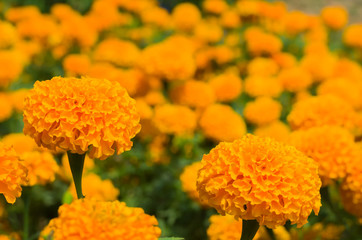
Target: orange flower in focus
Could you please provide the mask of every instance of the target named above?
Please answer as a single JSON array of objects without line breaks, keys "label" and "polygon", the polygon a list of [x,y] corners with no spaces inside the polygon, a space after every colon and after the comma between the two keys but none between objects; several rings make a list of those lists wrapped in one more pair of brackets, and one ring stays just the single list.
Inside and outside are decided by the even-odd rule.
[{"label": "orange flower in focus", "polygon": [[320,192],[321,182],[318,176],[318,168],[315,162],[293,147],[285,145],[269,138],[261,138],[249,134],[231,143],[222,142],[210,151],[210,153],[203,156],[202,164],[197,181],[197,187],[201,200],[208,200],[209,205],[213,206],[222,215],[228,214],[233,215],[236,219],[257,220],[260,225],[265,225],[270,228],[274,228],[279,225],[284,225],[288,219],[299,227],[307,223],[307,219],[313,209],[317,215],[321,204]]},{"label": "orange flower in focus", "polygon": [[192,133],[195,130],[197,121],[196,114],[192,110],[185,106],[174,105],[168,104],[164,104],[166,105],[161,105],[156,107],[154,111],[154,116],[153,121],[159,130],[164,133],[180,135]]},{"label": "orange flower in focus", "polygon": [[189,80],[181,85],[171,90],[171,99],[178,104],[185,105],[192,107],[199,107],[201,108],[206,107],[211,104],[215,101],[215,95],[213,90],[209,84],[205,82],[193,80]]},{"label": "orange flower in focus", "polygon": [[245,107],[243,112],[245,119],[249,122],[253,124],[259,125],[263,125],[268,124],[274,121],[278,120],[281,114],[282,106],[279,102],[268,97],[260,97],[252,101],[248,102]]},{"label": "orange flower in focus", "polygon": [[260,137],[267,137],[272,138],[278,141],[285,142],[289,138],[290,132],[288,125],[280,121],[273,121],[273,122],[266,125],[260,126],[259,126],[254,130],[253,134]]},{"label": "orange flower in focus", "polygon": [[4,121],[11,117],[13,109],[11,101],[9,97],[4,93],[1,93],[0,91],[0,122]]},{"label": "orange flower in focus", "polygon": [[182,190],[193,200],[197,202],[201,205],[203,206],[207,206],[205,203],[200,201],[199,194],[197,191],[196,187],[196,183],[198,172],[201,167],[201,162],[195,162],[190,165],[186,166],[180,176],[180,180],[182,185]]},{"label": "orange flower in focus", "polygon": [[1,170],[0,187],[0,191],[4,196],[7,202],[13,204],[17,198],[21,196],[21,192],[22,190],[21,185],[27,182],[27,170],[19,159],[19,158],[13,148],[6,145],[0,142],[0,164]]},{"label": "orange flower in focus", "polygon": [[181,3],[176,5],[174,9],[173,7],[172,14],[172,16],[173,22],[176,28],[177,29],[185,31],[190,31],[199,23],[201,19],[201,15],[200,11],[194,4],[185,2],[186,3]]},{"label": "orange flower in focus", "polygon": [[233,101],[239,97],[242,91],[242,81],[240,77],[236,74],[227,72],[222,74],[221,74],[211,78],[209,81],[210,86],[214,90],[216,98],[218,101],[225,102]]},{"label": "orange flower in focus", "polygon": [[63,62],[63,66],[64,70],[65,71],[67,76],[71,76],[75,77],[83,75],[85,75],[88,71],[91,65],[91,61],[89,57],[87,55],[81,54],[69,54],[64,58]]},{"label": "orange flower in focus", "polygon": [[[90,174],[85,175],[82,180],[83,182],[83,193],[86,198],[90,198],[101,201],[112,201],[116,200],[119,194],[119,189],[115,188],[111,180],[107,179],[106,180],[102,180],[99,176],[93,173],[88,173]],[[73,181],[71,185],[69,188],[69,190],[74,199],[77,199],[77,196],[75,186]]]},{"label": "orange flower in focus", "polygon": [[281,82],[278,78],[272,77],[252,76],[250,76],[245,79],[245,92],[252,97],[259,97],[263,96],[268,97],[278,97],[281,93],[283,91],[283,87]]},{"label": "orange flower in focus", "polygon": [[342,6],[328,6],[323,8],[321,12],[321,16],[325,24],[329,27],[335,30],[338,30],[342,28],[347,24],[348,20],[348,13],[344,7]]},{"label": "orange flower in focus", "polygon": [[354,111],[353,107],[343,100],[335,96],[331,95],[320,95],[322,96],[311,97],[301,100],[294,104],[292,109],[287,118],[288,122],[292,129],[306,129],[317,126],[329,125],[342,126],[348,128],[352,128],[354,125],[356,114]]},{"label": "orange flower in focus", "polygon": [[127,67],[133,66],[136,62],[140,55],[140,51],[136,45],[132,42],[119,39],[115,38],[107,38],[98,44],[93,54],[93,59],[96,61],[104,61],[112,63],[118,66]]},{"label": "orange flower in focus", "polygon": [[321,127],[316,127],[305,130],[301,130],[295,131],[290,134],[290,139],[289,143],[315,161],[319,167],[319,174],[324,185],[330,184],[331,180],[336,180],[344,178],[354,162],[357,155],[357,146],[354,142],[354,136],[346,129],[336,126],[323,126]]},{"label": "orange flower in focus", "polygon": [[40,234],[40,240],[44,240],[50,237],[55,240],[74,239],[85,240],[89,239],[106,240],[113,239],[136,240],[157,240],[161,233],[160,227],[157,227],[158,222],[155,217],[145,214],[143,209],[127,207],[125,203],[117,201],[109,202],[102,202],[86,198],[73,201],[71,204],[64,204],[58,209],[59,216],[51,220],[45,228]]},{"label": "orange flower in focus", "polygon": [[105,79],[81,78],[67,78],[55,77],[50,80],[41,82],[36,82],[33,88],[25,100],[24,115],[24,133],[33,137],[39,146],[43,146],[52,150],[58,148],[75,153],[83,154],[89,150],[89,157],[104,159],[116,153],[119,154],[130,149],[132,145],[131,139],[139,132],[140,128],[139,122],[140,118],[135,106],[135,101],[129,97],[125,89],[121,87],[118,83],[113,83]]},{"label": "orange flower in focus", "polygon": [[236,139],[241,138],[246,132],[246,127],[245,123],[240,115],[234,111],[231,107],[227,105],[217,104],[213,104],[206,108],[200,117],[199,124],[205,136],[218,141],[232,141]]},{"label": "orange flower in focus", "polygon": [[308,88],[312,83],[312,77],[310,73],[298,66],[297,66],[289,68],[285,69],[284,69],[279,73],[278,77],[287,91],[296,92],[304,90]]}]

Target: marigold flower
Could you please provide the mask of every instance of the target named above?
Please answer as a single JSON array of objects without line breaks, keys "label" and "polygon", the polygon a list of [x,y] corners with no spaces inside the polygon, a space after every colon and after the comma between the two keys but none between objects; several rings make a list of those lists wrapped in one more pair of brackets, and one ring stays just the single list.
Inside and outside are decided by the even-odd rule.
[{"label": "marigold flower", "polygon": [[296,66],[297,62],[296,57],[293,55],[289,53],[285,53],[280,52],[282,53],[277,53],[273,55],[272,54],[272,59],[278,64],[281,69],[289,68],[292,67]]},{"label": "marigold flower", "polygon": [[[132,42],[119,39],[115,38],[107,38],[98,44],[93,54],[93,59],[96,61],[104,61],[112,63],[118,66],[127,67],[133,66],[136,62],[140,55],[140,51],[138,47]],[[120,51],[123,54],[119,54]]]},{"label": "marigold flower", "polygon": [[209,80],[209,84],[214,91],[217,101],[226,102],[232,101],[238,98],[240,95],[242,91],[242,80],[237,74],[226,72],[225,73],[215,76],[210,79]]},{"label": "marigold flower", "polygon": [[297,66],[289,68],[285,69],[284,69],[279,73],[278,77],[282,83],[284,88],[288,91],[295,92],[301,91],[307,89],[312,83],[312,77],[309,72],[298,66]]},{"label": "marigold flower", "polygon": [[[139,58],[138,66],[148,74],[154,76],[167,79],[165,80],[183,80],[188,79],[192,77],[196,69],[194,57],[193,58],[194,48],[193,43],[189,40],[185,38],[183,41],[178,41],[171,38],[160,43],[155,44],[147,46],[142,52]],[[165,61],[165,59],[177,59],[177,61]],[[175,46],[179,46],[176,49]]]},{"label": "marigold flower", "polygon": [[6,71],[0,71],[0,88],[3,88],[8,87],[9,84],[14,81],[19,77],[23,70],[24,61],[24,57],[21,52],[19,52],[15,50],[0,50],[0,63],[1,69],[6,69]]},{"label": "marigold flower", "polygon": [[342,6],[327,6],[322,9],[321,14],[322,19],[325,24],[329,27],[335,30],[337,30],[342,28],[347,24],[348,20],[348,13],[344,7]]},{"label": "marigold flower", "polygon": [[241,138],[246,132],[246,126],[244,121],[240,115],[233,110],[230,106],[221,104],[213,104],[206,108],[200,117],[199,124],[205,136],[218,141],[232,141],[236,139]]},{"label": "marigold flower", "polygon": [[1,186],[0,191],[4,196],[7,202],[13,204],[17,198],[21,196],[21,192],[22,190],[21,185],[27,182],[27,170],[19,159],[14,149],[0,142],[0,166],[2,170],[0,181]]},{"label": "marigold flower", "polygon": [[268,97],[260,97],[252,101],[248,102],[245,107],[243,112],[245,119],[249,122],[253,124],[260,125],[264,125],[270,123],[279,119],[281,113],[282,107],[282,106],[279,102]]},{"label": "marigold flower", "polygon": [[315,161],[319,167],[319,174],[325,186],[333,180],[344,178],[350,170],[351,165],[355,160],[357,152],[357,146],[354,142],[354,136],[347,130],[341,127],[335,126],[323,126],[319,127],[316,127],[305,130],[300,130],[292,132],[290,135],[289,143]]},{"label": "marigold flower", "polygon": [[281,82],[278,78],[272,77],[254,76],[250,76],[245,79],[245,92],[252,97],[259,97],[263,96],[268,97],[278,97],[281,93],[283,91],[283,87]]},{"label": "marigold flower", "polygon": [[347,58],[342,58],[338,59],[335,66],[334,71],[332,76],[336,78],[345,78],[354,81],[359,82],[362,78],[362,69],[360,65],[358,63]]},{"label": "marigold flower", "polygon": [[[112,201],[116,200],[119,194],[119,189],[115,188],[111,180],[107,179],[103,180],[97,175],[93,173],[89,173],[84,176],[82,180],[83,184],[83,188],[82,188],[84,196],[88,198],[90,198],[101,201]],[[73,199],[77,199],[77,196],[75,186],[73,181],[69,189],[70,192],[73,197]]]},{"label": "marigold flower", "polygon": [[249,75],[267,77],[275,75],[278,71],[279,70],[279,66],[277,64],[273,59],[269,58],[258,57],[253,59],[249,62],[249,63],[247,67],[247,71]]},{"label": "marigold flower", "polygon": [[5,18],[9,21],[12,22],[16,22],[29,19],[30,18],[37,17],[41,15],[41,13],[38,7],[31,5],[27,5],[29,6],[13,7],[8,9],[5,14]]},{"label": "marigold flower", "polygon": [[222,27],[217,24],[213,22],[209,22],[204,20],[198,23],[194,30],[194,34],[196,38],[204,43],[216,43],[222,39],[223,35],[223,31]]},{"label": "marigold flower", "polygon": [[199,194],[196,187],[196,183],[198,172],[201,167],[201,162],[195,162],[190,165],[186,166],[180,176],[180,180],[182,185],[182,190],[193,200],[197,202],[201,205],[206,206],[206,203],[201,201],[199,197]]},{"label": "marigold flower", "polygon": [[341,78],[333,78],[335,79],[330,79],[326,81],[325,81],[319,85],[317,91],[318,95],[322,95],[329,94],[339,97],[347,102],[351,105],[356,109],[361,109],[362,107],[362,101],[361,97],[362,93],[362,82],[357,82],[351,81],[347,79]]},{"label": "marigold flower", "polygon": [[27,136],[22,133],[12,133],[3,137],[2,140],[3,143],[9,146],[12,146],[17,154],[20,155],[26,152],[31,152],[38,149],[36,142],[31,137]]},{"label": "marigold flower", "polygon": [[222,215],[228,214],[233,215],[236,219],[257,220],[260,225],[265,225],[270,228],[274,228],[279,225],[284,225],[287,220],[300,227],[307,223],[307,219],[312,210],[317,214],[321,205],[321,199],[319,191],[321,184],[318,174],[318,167],[316,163],[294,147],[285,145],[269,138],[261,138],[249,134],[231,143],[222,142],[203,157],[202,162],[203,166],[200,170],[197,181],[197,188],[200,195],[200,199],[204,199]]},{"label": "marigold flower", "polygon": [[191,3],[185,2],[186,3],[181,3],[176,5],[174,9],[172,11],[172,16],[173,22],[176,28],[177,29],[186,31],[190,31],[199,23],[201,19],[201,15],[200,11],[195,5]]},{"label": "marigold flower", "polygon": [[221,20],[221,25],[225,27],[226,28],[235,28],[240,27],[241,23],[240,17],[237,10],[233,9],[232,9],[222,12],[220,22]]},{"label": "marigold flower", "polygon": [[156,126],[162,133],[175,134],[179,135],[191,133],[195,130],[197,122],[196,114],[192,110],[185,106],[176,105],[168,104],[160,105],[155,107],[153,121]]},{"label": "marigold flower", "polygon": [[358,163],[352,167],[350,172],[348,173],[341,186],[340,187],[340,193],[343,206],[346,211],[360,218],[362,217],[362,210],[360,206],[361,206],[362,202],[362,168],[360,165],[361,153],[361,151],[357,161],[354,162]]},{"label": "marigold flower", "polygon": [[284,17],[283,20],[286,32],[292,35],[294,35],[303,32],[307,30],[309,26],[309,16],[306,14],[300,11],[292,11],[284,15]]},{"label": "marigold flower", "polygon": [[127,207],[125,203],[117,201],[109,202],[99,202],[95,200],[85,198],[73,201],[71,204],[64,204],[59,209],[59,216],[51,220],[41,233],[39,239],[44,240],[50,238],[55,240],[70,239],[70,238],[82,240],[91,239],[97,239],[102,240],[113,239],[136,240],[157,240],[161,233],[156,217],[144,213],[143,209]]},{"label": "marigold flower", "polygon": [[[313,78],[313,80],[318,81],[322,81],[326,79],[331,77],[333,73],[337,60],[336,56],[335,56],[331,54],[310,54],[304,56],[300,63],[300,66],[311,74]],[[319,64],[322,62],[324,64]]]},{"label": "marigold flower", "polygon": [[272,138],[278,141],[285,142],[289,138],[290,130],[288,126],[284,123],[278,120],[268,124],[267,125],[259,126],[254,130],[253,134],[260,137],[267,137]]},{"label": "marigold flower", "polygon": [[226,0],[205,0],[202,5],[203,9],[207,12],[215,14],[220,14],[226,10],[227,10],[228,6],[228,4],[224,1]]},{"label": "marigold flower", "polygon": [[213,90],[210,85],[206,82],[199,81],[193,80],[189,80],[184,83],[172,89],[170,94],[172,100],[178,104],[185,105],[192,107],[199,107],[201,108],[206,107],[211,104],[215,101],[215,95]]},{"label": "marigold flower", "polygon": [[350,24],[345,30],[343,34],[343,42],[347,45],[352,47],[356,47],[361,48],[362,46],[362,24]]},{"label": "marigold flower", "polygon": [[210,50],[210,56],[216,63],[220,65],[229,63],[233,61],[237,56],[238,53],[233,49],[225,45],[217,45],[219,46],[212,47]]},{"label": "marigold flower", "polygon": [[81,78],[67,78],[55,77],[50,80],[41,82],[36,82],[33,88],[25,100],[24,117],[24,133],[33,137],[39,146],[41,145],[52,150],[58,148],[75,153],[83,154],[89,150],[89,157],[104,159],[116,153],[119,154],[130,149],[132,145],[131,139],[140,131],[139,118],[135,105],[135,101],[129,97],[125,89],[121,87],[118,83],[113,83],[105,79]]},{"label": "marigold flower", "polygon": [[0,92],[0,122],[4,121],[11,117],[13,109],[11,102],[7,94],[3,93]]},{"label": "marigold flower", "polygon": [[320,95],[322,96],[311,97],[301,100],[294,104],[292,109],[287,118],[288,121],[292,129],[306,129],[317,126],[330,125],[342,126],[344,127],[351,128],[354,126],[355,118],[355,114],[353,107],[346,102],[339,98],[335,96],[331,95]]},{"label": "marigold flower", "polygon": [[20,89],[10,92],[8,96],[15,110],[19,112],[22,112],[24,108],[24,102],[25,98],[29,92],[31,90],[29,89]]},{"label": "marigold flower", "polygon": [[14,45],[19,39],[17,32],[15,28],[11,23],[3,21],[0,21],[0,49],[5,49],[10,47]]},{"label": "marigold flower", "polygon": [[282,48],[282,43],[280,39],[272,34],[266,33],[264,31],[257,27],[251,27],[246,30],[244,34],[247,45],[248,50],[251,54],[256,55],[260,55],[267,54],[272,55],[280,52]]},{"label": "marigold flower", "polygon": [[52,17],[45,15],[36,16],[29,18],[25,21],[21,21],[17,23],[17,31],[22,38],[31,38],[43,43],[46,46],[50,45],[54,45],[52,42],[59,43],[61,38],[59,32],[59,28],[56,22]]},{"label": "marigold flower", "polygon": [[162,29],[170,29],[171,17],[168,11],[164,8],[158,6],[154,6],[146,9],[140,13],[141,21],[145,24],[153,25]]},{"label": "marigold flower", "polygon": [[84,75],[88,72],[91,65],[91,63],[90,59],[87,55],[83,54],[69,54],[64,58],[63,63],[63,67],[65,71],[67,76],[75,76],[73,77]]},{"label": "marigold flower", "polygon": [[163,93],[159,90],[154,90],[156,91],[151,91],[147,93],[144,97],[144,99],[146,103],[152,106],[165,104],[166,103],[166,99]]},{"label": "marigold flower", "polygon": [[55,180],[55,174],[58,172],[59,168],[53,156],[50,152],[30,151],[32,152],[26,152],[20,155],[21,159],[24,160],[24,165],[28,170],[28,177],[29,181],[23,185],[32,186],[37,184],[44,185]]}]

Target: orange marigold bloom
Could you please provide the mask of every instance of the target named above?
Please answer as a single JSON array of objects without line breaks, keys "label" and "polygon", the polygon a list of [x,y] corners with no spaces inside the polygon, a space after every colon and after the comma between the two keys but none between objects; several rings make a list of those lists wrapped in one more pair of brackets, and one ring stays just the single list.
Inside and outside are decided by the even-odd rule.
[{"label": "orange marigold bloom", "polygon": [[193,80],[189,80],[171,90],[171,99],[178,104],[185,105],[192,107],[199,107],[201,108],[206,107],[211,104],[215,101],[215,95],[213,90],[210,85],[206,82],[199,81]]},{"label": "orange marigold bloom", "polygon": [[15,110],[19,112],[22,112],[24,108],[24,102],[25,98],[29,92],[31,90],[29,89],[20,89],[10,92],[8,96]]},{"label": "orange marigold bloom", "polygon": [[195,113],[192,110],[185,106],[174,105],[170,104],[166,104],[164,105],[160,105],[155,108],[153,122],[161,132],[171,134],[175,134],[179,135],[191,133],[195,130],[197,122],[197,118]]},{"label": "orange marigold bloom", "polygon": [[119,154],[130,149],[132,145],[131,139],[139,132],[140,128],[139,122],[140,118],[135,106],[135,101],[129,97],[125,89],[117,83],[113,83],[105,79],[81,78],[67,78],[55,77],[50,80],[35,83],[33,88],[25,100],[24,117],[24,133],[33,137],[39,146],[41,145],[52,150],[58,148],[75,153],[83,154],[89,150],[89,157],[104,159],[116,153]]},{"label": "orange marigold bloom", "polygon": [[201,204],[201,205],[205,205],[205,201],[204,203],[200,201],[199,194],[196,187],[196,183],[198,172],[201,167],[201,162],[195,162],[190,165],[186,166],[180,176],[180,180],[182,185],[182,190],[193,200]]},{"label": "orange marigold bloom", "polygon": [[217,24],[213,22],[204,20],[198,23],[194,30],[194,34],[196,38],[205,43],[216,43],[220,41],[222,39],[223,35],[223,31],[222,27]]},{"label": "orange marigold bloom", "polygon": [[27,170],[19,159],[14,149],[0,142],[0,165],[1,169],[0,186],[0,192],[4,195],[7,202],[13,204],[17,198],[21,196],[21,192],[22,190],[21,185],[27,182]]},{"label": "orange marigold bloom", "polygon": [[8,87],[9,84],[14,81],[19,77],[23,70],[24,60],[24,56],[22,53],[15,50],[0,50],[0,64],[2,71],[0,71],[0,88]]},{"label": "orange marigold bloom", "polygon": [[127,207],[125,203],[117,201],[109,202],[102,202],[86,198],[73,201],[71,204],[64,204],[59,209],[59,216],[51,220],[42,232],[39,239],[43,240],[51,238],[55,240],[72,239],[86,240],[89,239],[106,240],[113,239],[136,240],[157,240],[161,233],[160,227],[157,227],[158,222],[155,217],[145,214],[143,209]]},{"label": "orange marigold bloom", "polygon": [[[189,39],[185,38],[183,40],[179,40],[172,37],[162,42],[152,45],[147,46],[142,52],[139,58],[138,66],[148,74],[154,76],[167,79],[165,80],[184,80],[192,77],[196,69],[194,57],[193,58],[194,50],[194,44]],[[177,59],[177,61],[166,61],[166,59]]]},{"label": "orange marigold bloom", "polygon": [[91,61],[89,57],[87,55],[83,54],[69,54],[64,58],[63,63],[63,67],[65,71],[67,76],[78,76],[85,75],[88,71],[91,65]]},{"label": "orange marigold bloom", "polygon": [[256,55],[260,55],[267,54],[272,55],[280,52],[282,48],[282,42],[278,37],[273,35],[273,34],[266,33],[261,29],[257,27],[251,27],[246,30],[244,34],[247,45],[248,50],[251,54]]},{"label": "orange marigold bloom", "polygon": [[[313,80],[318,81],[322,81],[332,76],[335,66],[337,62],[337,58],[335,55],[329,54],[310,54],[304,56],[300,63],[300,66],[311,74],[313,78]],[[324,64],[319,64],[322,63]]]},{"label": "orange marigold bloom", "polygon": [[282,69],[293,67],[297,65],[297,61],[295,56],[289,53],[285,53],[280,52],[282,53],[277,53],[272,56],[272,58],[279,66]]},{"label": "orange marigold bloom", "polygon": [[300,11],[292,11],[286,14],[285,13],[283,20],[286,32],[293,35],[306,31],[309,27],[309,16],[306,14]]},{"label": "orange marigold bloom", "polygon": [[237,10],[233,9],[232,9],[222,12],[221,19],[220,18],[221,24],[221,25],[225,27],[226,28],[235,28],[240,27],[241,23],[240,17]]},{"label": "orange marigold bloom", "polygon": [[5,14],[5,18],[9,21],[12,22],[16,22],[29,19],[30,18],[38,17],[42,14],[37,6],[27,5],[29,6],[13,7],[8,9]]},{"label": "orange marigold bloom", "polygon": [[362,219],[362,208],[360,207],[362,203],[362,168],[360,164],[361,160],[361,152],[356,162],[357,163],[351,170],[347,175],[340,187],[340,192],[342,203],[346,211]]},{"label": "orange marigold bloom", "polygon": [[[119,66],[125,67],[129,67],[134,65],[139,57],[140,51],[138,47],[132,42],[119,39],[115,38],[107,38],[98,44],[93,54],[93,59],[96,61],[104,61],[112,63]],[[122,54],[118,53],[122,52]]]},{"label": "orange marigold bloom", "polygon": [[5,49],[13,46],[19,39],[17,32],[15,28],[11,23],[3,21],[0,21],[0,49]]},{"label": "orange marigold bloom", "polygon": [[283,91],[283,87],[281,82],[278,78],[272,77],[254,76],[250,76],[245,79],[245,92],[252,97],[259,97],[263,96],[268,97],[278,97],[281,93]]},{"label": "orange marigold bloom", "polygon": [[217,141],[232,141],[236,139],[241,138],[246,132],[246,126],[244,121],[241,116],[230,107],[231,106],[220,104],[213,104],[206,108],[202,114],[199,123],[202,130],[206,137],[208,137]]},{"label": "orange marigold bloom", "polygon": [[342,127],[352,128],[354,125],[356,114],[352,106],[338,97],[331,95],[320,95],[322,96],[311,97],[301,100],[294,104],[292,109],[287,118],[288,121],[292,129],[306,129],[317,126],[329,125],[344,126]]},{"label": "orange marigold bloom", "polygon": [[[111,180],[107,179],[103,180],[97,175],[93,173],[88,173],[90,174],[85,175],[82,180],[83,181],[82,186],[83,184],[83,193],[85,197],[95,199],[101,201],[112,201],[116,200],[119,194],[119,189],[115,188]],[[69,189],[70,192],[73,197],[73,199],[77,199],[77,196],[75,186],[73,180],[72,183]]]},{"label": "orange marigold bloom", "polygon": [[342,6],[327,6],[322,9],[321,14],[322,19],[327,26],[335,30],[338,30],[342,28],[347,24],[348,20],[348,13],[346,9]]},{"label": "orange marigold bloom", "polygon": [[343,34],[343,42],[347,45],[352,47],[356,47],[361,48],[362,46],[362,24],[351,24],[353,25],[349,25],[345,30]]},{"label": "orange marigold bloom", "polygon": [[356,109],[361,109],[362,107],[362,97],[361,99],[362,91],[362,82],[357,82],[351,81],[347,79],[341,78],[333,78],[335,79],[330,79],[326,81],[319,85],[317,91],[318,95],[322,95],[329,94],[339,97],[344,100],[350,104]]},{"label": "orange marigold bloom", "polygon": [[278,120],[281,114],[282,107],[281,103],[268,97],[260,97],[252,101],[248,102],[245,107],[243,112],[245,119],[249,122],[253,124],[259,125],[263,125],[268,124],[274,121]]},{"label": "orange marigold bloom", "polygon": [[345,177],[356,157],[357,146],[354,142],[354,136],[347,130],[341,127],[335,126],[323,126],[319,127],[316,127],[305,130],[299,130],[291,133],[289,143],[304,153],[309,157],[316,161],[319,167],[319,174],[325,186],[332,181],[330,180],[337,180]]},{"label": "orange marigold bloom", "polygon": [[279,68],[277,64],[274,60],[269,58],[258,57],[253,59],[252,59],[249,63],[247,67],[247,71],[249,75],[253,75],[254,76],[258,75],[259,76],[263,76],[267,77],[275,75],[278,72]]},{"label": "orange marigold bloom", "polygon": [[21,159],[24,160],[24,165],[28,170],[28,177],[29,181],[23,185],[32,186],[37,184],[44,185],[55,180],[55,175],[57,171],[58,173],[59,168],[53,156],[50,152],[30,151],[32,152],[26,152],[20,155]]},{"label": "orange marigold bloom", "polygon": [[226,0],[204,0],[202,6],[204,11],[215,14],[220,14],[228,9],[228,4],[224,1]]},{"label": "orange marigold bloom", "polygon": [[210,86],[214,90],[216,98],[218,101],[225,102],[233,101],[239,97],[242,91],[242,81],[240,77],[236,74],[228,72],[212,77],[209,81]]},{"label": "orange marigold bloom", "polygon": [[3,137],[2,142],[7,145],[12,146],[18,155],[22,155],[23,153],[30,152],[40,149],[37,146],[36,142],[31,137],[27,136],[22,133],[12,133]]},{"label": "orange marigold bloom", "polygon": [[361,80],[362,78],[362,69],[359,63],[347,58],[342,58],[338,59],[334,69],[333,75],[332,76],[337,78],[339,77],[349,79],[357,82]]},{"label": "orange marigold bloom", "polygon": [[260,137],[268,137],[278,140],[276,141],[286,142],[289,136],[290,132],[288,125],[280,121],[273,121],[273,122],[266,125],[260,126],[259,126],[254,130],[253,134]]},{"label": "orange marigold bloom", "polygon": [[270,228],[274,228],[279,225],[284,225],[288,219],[299,227],[305,224],[312,210],[317,214],[321,205],[321,199],[319,191],[321,186],[321,181],[318,175],[318,167],[316,163],[295,148],[268,138],[261,138],[249,134],[231,143],[222,142],[211,150],[209,154],[204,155],[202,161],[202,167],[199,172],[197,186],[201,199],[208,200],[209,205],[213,206],[222,215],[228,214],[233,215],[236,219],[257,220],[260,225],[265,225]]},{"label": "orange marigold bloom", "polygon": [[307,89],[312,83],[312,78],[311,74],[302,68],[298,66],[297,66],[289,68],[285,69],[284,69],[279,73],[278,77],[282,83],[284,88],[288,91],[295,92],[301,91]]},{"label": "orange marigold bloom", "polygon": [[171,17],[168,11],[165,9],[161,7],[157,6],[155,6],[146,9],[140,13],[141,21],[145,24],[153,25],[159,28],[164,29],[169,29],[171,24]]},{"label": "orange marigold bloom", "polygon": [[4,121],[11,117],[13,109],[12,104],[7,94],[3,93],[0,92],[0,122]]},{"label": "orange marigold bloom", "polygon": [[176,28],[177,29],[186,31],[190,31],[199,23],[201,19],[201,15],[200,11],[195,5],[191,3],[185,2],[186,3],[181,3],[176,5],[174,9],[172,11],[172,16],[173,22]]},{"label": "orange marigold bloom", "polygon": [[[208,239],[211,240],[240,240],[240,237],[242,233],[242,220],[235,220],[233,216],[231,215],[227,215],[223,216],[219,215],[213,215],[209,218],[210,224],[210,225],[207,230]],[[258,234],[258,232],[257,235],[253,238],[256,239]]]}]

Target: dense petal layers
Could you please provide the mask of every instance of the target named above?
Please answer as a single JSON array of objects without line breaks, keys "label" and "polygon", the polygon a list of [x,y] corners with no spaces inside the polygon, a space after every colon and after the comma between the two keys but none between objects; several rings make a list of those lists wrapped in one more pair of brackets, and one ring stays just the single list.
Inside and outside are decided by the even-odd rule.
[{"label": "dense petal layers", "polygon": [[242,138],[230,143],[222,142],[202,158],[202,167],[199,172],[197,186],[201,200],[207,200],[210,205],[216,208],[219,213],[223,215],[227,214],[247,220],[256,219],[260,224],[273,228],[279,225],[284,225],[286,221],[290,220],[292,224],[298,224],[299,227],[305,224],[312,210],[317,214],[321,205],[319,190],[322,182],[318,176],[318,168],[315,162],[293,147],[285,145],[269,138],[262,138],[251,135],[247,135]]},{"label": "dense petal layers", "polygon": [[119,154],[130,149],[132,145],[131,139],[138,133],[140,129],[139,120],[140,118],[135,106],[135,102],[128,94],[125,89],[118,84],[104,79],[84,78],[68,78],[54,77],[53,79],[41,82],[36,82],[33,88],[25,100],[24,117],[24,133],[34,138],[37,144],[48,148],[52,150],[59,148],[76,153],[82,154],[89,150],[89,157],[104,159],[116,153]]}]

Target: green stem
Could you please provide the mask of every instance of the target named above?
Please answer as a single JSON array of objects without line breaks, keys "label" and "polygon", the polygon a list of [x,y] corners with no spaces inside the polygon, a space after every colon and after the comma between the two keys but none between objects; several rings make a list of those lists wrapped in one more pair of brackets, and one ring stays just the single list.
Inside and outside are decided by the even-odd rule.
[{"label": "green stem", "polygon": [[[29,218],[30,205],[31,197],[30,199],[30,194],[27,190],[29,189],[23,189],[23,195],[24,205],[23,222],[23,240],[28,240],[29,236]],[[25,186],[24,188],[26,188]]]},{"label": "green stem", "polygon": [[74,182],[78,199],[84,198],[83,194],[82,193],[82,178],[83,168],[84,164],[85,154],[81,154],[71,153],[69,150],[67,153],[70,166]]},{"label": "green stem", "polygon": [[259,228],[259,223],[255,220],[243,220],[242,223],[242,232],[241,239],[239,240],[253,240],[253,239],[257,232]]}]

